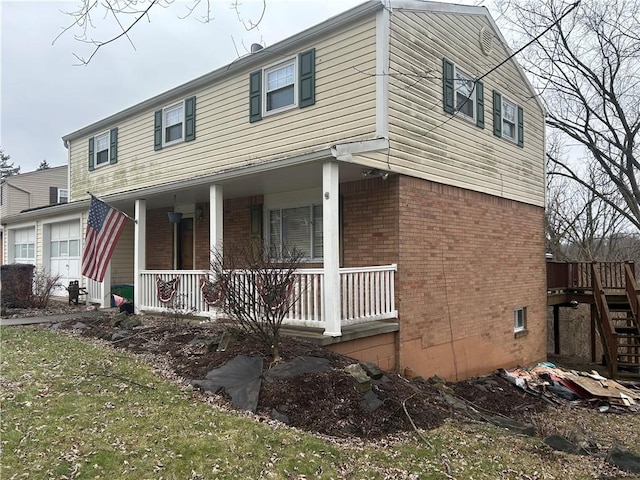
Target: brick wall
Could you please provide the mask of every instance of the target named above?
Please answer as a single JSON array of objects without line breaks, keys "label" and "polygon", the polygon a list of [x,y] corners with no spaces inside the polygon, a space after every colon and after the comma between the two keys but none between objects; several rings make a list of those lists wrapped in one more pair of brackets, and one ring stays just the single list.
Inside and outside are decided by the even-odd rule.
[{"label": "brick wall", "polygon": [[[427,376],[436,374],[452,380],[489,372],[499,367],[512,367],[546,359],[546,290],[543,209],[479,193],[408,177],[399,177],[399,265],[397,289],[401,328],[400,337],[399,368],[410,367],[420,375]],[[517,337],[514,333],[514,308],[527,307],[527,331]]]},{"label": "brick wall", "polygon": [[349,267],[384,265],[396,263],[398,258],[398,193],[399,177],[391,177],[385,181],[380,178],[374,178],[340,184],[340,191],[342,198],[342,266]]},{"label": "brick wall", "polygon": [[169,270],[173,269],[173,253],[174,231],[174,225],[169,222],[167,214],[170,209],[151,209],[147,211],[146,236],[146,268],[152,270],[156,269]]}]

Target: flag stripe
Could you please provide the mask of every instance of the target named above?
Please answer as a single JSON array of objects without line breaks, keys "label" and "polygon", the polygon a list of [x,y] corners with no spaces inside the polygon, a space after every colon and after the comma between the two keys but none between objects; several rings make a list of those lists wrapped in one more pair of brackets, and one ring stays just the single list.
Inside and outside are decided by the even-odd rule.
[{"label": "flag stripe", "polygon": [[106,270],[120,235],[125,227],[126,216],[95,197],[92,197],[90,207],[83,252],[82,267],[82,274],[87,277],[100,282],[103,281]]}]

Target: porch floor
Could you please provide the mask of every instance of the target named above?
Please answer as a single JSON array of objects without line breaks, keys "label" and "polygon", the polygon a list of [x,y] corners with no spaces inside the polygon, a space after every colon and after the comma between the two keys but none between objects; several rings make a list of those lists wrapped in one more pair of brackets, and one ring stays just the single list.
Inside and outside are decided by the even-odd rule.
[{"label": "porch floor", "polygon": [[281,334],[300,338],[310,342],[321,346],[325,346],[388,333],[399,331],[399,324],[397,321],[383,320],[367,322],[341,327],[342,336],[337,337],[325,336],[321,328],[283,326],[281,330]]}]

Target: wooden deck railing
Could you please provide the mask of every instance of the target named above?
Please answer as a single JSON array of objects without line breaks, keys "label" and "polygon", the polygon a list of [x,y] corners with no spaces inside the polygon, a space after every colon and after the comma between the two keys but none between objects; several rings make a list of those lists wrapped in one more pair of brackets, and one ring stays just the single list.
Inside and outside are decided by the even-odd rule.
[{"label": "wooden deck railing", "polygon": [[563,262],[547,261],[547,290],[593,290],[593,270],[597,271],[603,289],[625,289],[625,269],[627,265],[630,269],[632,274],[635,275],[635,267],[633,262]]}]

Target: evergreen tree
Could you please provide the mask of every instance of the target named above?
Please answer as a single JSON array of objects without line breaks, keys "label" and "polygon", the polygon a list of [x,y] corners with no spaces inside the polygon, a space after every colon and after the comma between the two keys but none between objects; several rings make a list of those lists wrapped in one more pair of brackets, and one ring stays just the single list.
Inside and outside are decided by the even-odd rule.
[{"label": "evergreen tree", "polygon": [[0,147],[0,178],[3,178],[19,174],[20,172],[20,167],[14,167],[13,163],[9,163],[10,155],[4,153]]},{"label": "evergreen tree", "polygon": [[37,169],[38,170],[42,170],[49,169],[50,167],[50,166],[46,160],[45,158],[40,164]]}]

